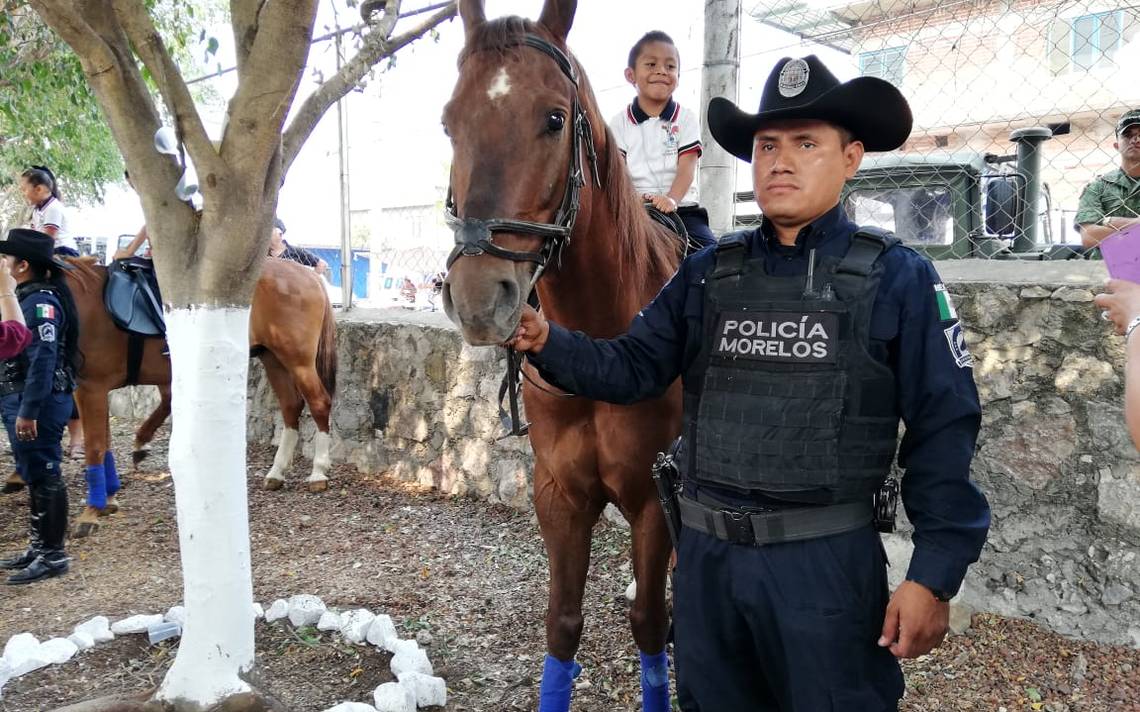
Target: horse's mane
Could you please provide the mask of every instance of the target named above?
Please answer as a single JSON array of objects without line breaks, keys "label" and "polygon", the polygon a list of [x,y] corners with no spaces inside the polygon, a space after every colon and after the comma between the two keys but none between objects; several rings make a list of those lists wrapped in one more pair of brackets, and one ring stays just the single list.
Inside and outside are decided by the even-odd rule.
[{"label": "horse's mane", "polygon": [[[597,147],[599,175],[616,228],[620,267],[625,278],[633,277],[656,289],[675,272],[682,245],[676,236],[650,219],[627,171],[624,159],[616,148],[605,118],[600,113],[590,82],[578,60],[571,54],[579,79],[579,99],[594,129]],[[520,17],[511,16],[494,19],[480,24],[468,35],[466,44],[458,57],[460,66],[474,52],[490,51],[504,55],[519,50],[522,38],[528,34],[539,35],[566,50],[562,43],[555,40],[547,30],[537,23]],[[593,177],[587,174],[587,181],[592,181]]]},{"label": "horse's mane", "polygon": [[81,257],[65,257],[64,260],[74,268],[67,273],[73,277],[80,288],[86,291],[97,286],[103,279],[96,256],[83,256]]}]

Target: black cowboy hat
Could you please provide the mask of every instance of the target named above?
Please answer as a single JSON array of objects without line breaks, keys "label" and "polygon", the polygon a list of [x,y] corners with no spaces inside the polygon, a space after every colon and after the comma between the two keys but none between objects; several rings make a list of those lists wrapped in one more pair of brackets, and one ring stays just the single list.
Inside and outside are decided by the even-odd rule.
[{"label": "black cowboy hat", "polygon": [[0,241],[0,254],[7,254],[40,266],[72,270],[73,266],[54,257],[54,240],[51,236],[36,230],[21,228],[9,229],[5,240]]},{"label": "black cowboy hat", "polygon": [[844,127],[870,151],[891,151],[902,145],[910,135],[913,119],[909,105],[899,90],[887,81],[873,77],[861,77],[841,83],[814,54],[801,59],[785,58],[778,61],[764,87],[758,113],[752,114],[743,111],[730,101],[719,97],[710,102],[707,115],[710,131],[718,143],[738,158],[750,163],[755,133],[763,125],[782,120],[808,119],[825,121]]}]

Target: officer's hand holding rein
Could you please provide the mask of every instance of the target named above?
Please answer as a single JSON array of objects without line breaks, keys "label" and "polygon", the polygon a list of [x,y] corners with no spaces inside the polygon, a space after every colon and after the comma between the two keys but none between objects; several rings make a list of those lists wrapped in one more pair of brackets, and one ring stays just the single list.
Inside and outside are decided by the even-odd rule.
[{"label": "officer's hand holding rein", "polygon": [[524,305],[519,324],[514,337],[505,343],[506,346],[521,352],[539,353],[545,345],[549,334],[549,323],[538,311],[528,305]]},{"label": "officer's hand holding rein", "polygon": [[928,588],[911,581],[904,581],[895,592],[888,605],[879,643],[879,647],[888,647],[894,656],[900,658],[913,658],[927,653],[941,643],[949,628],[949,603],[938,600]]}]

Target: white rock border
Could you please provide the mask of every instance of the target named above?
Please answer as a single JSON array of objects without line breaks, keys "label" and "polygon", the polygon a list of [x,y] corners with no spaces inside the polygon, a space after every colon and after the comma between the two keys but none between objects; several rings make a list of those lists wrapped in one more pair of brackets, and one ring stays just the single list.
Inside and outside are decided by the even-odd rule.
[{"label": "white rock border", "polygon": [[[385,683],[373,691],[373,701],[384,699],[400,699],[405,702],[398,712],[412,712],[421,707],[446,705],[447,691],[444,678],[434,676],[430,660],[415,638],[399,639],[392,617],[362,609],[343,611],[327,608],[318,596],[298,594],[287,599],[277,599],[267,611],[257,602],[251,604],[251,615],[272,625],[278,620],[300,620],[323,631],[335,633],[351,644],[372,646],[393,654],[391,669],[397,681]],[[106,616],[95,616],[75,626],[70,636],[41,642],[30,633],[19,633],[8,639],[0,657],[0,700],[6,682],[49,665],[59,665],[100,644],[114,640],[115,636],[149,633],[150,629],[184,624],[184,608],[175,605],[166,614],[134,615],[111,622]],[[347,701],[328,708],[323,712],[384,712],[369,703]],[[385,706],[384,711],[397,708]]]}]

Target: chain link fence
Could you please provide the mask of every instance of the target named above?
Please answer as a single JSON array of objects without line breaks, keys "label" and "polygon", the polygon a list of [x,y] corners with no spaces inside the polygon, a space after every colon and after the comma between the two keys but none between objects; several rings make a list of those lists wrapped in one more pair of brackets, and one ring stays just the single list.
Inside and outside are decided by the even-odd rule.
[{"label": "chain link fence", "polygon": [[[1140,105],[1140,5],[1100,2],[878,0],[844,3],[827,0],[745,0],[746,17],[761,25],[767,38],[765,75],[778,57],[817,53],[842,79],[862,74],[886,79],[901,88],[911,105],[916,122],[910,140],[895,153],[868,156],[856,178],[849,183],[844,203],[855,221],[885,227],[935,258],[989,257],[1031,259],[1059,259],[1089,256],[1075,222],[1083,188],[1099,176],[1110,175],[1122,165],[1114,128],[1123,113]],[[1133,199],[1108,211],[1134,218],[1140,201],[1140,181],[1116,174]],[[757,217],[750,193],[738,193],[738,224],[755,224]],[[742,65],[747,72],[749,47],[744,46]]]},{"label": "chain link fence", "polygon": [[[1079,259],[1099,256],[1096,250],[1084,249],[1076,220],[1084,186],[1122,166],[1114,128],[1125,111],[1140,108],[1140,5],[1103,2],[873,0],[847,3],[830,0],[744,0],[739,104],[753,110],[769,71],[780,57],[816,54],[843,80],[862,75],[878,76],[900,87],[912,107],[916,123],[910,140],[896,152],[868,155],[857,177],[849,183],[843,202],[855,222],[887,228],[933,258]],[[380,209],[372,216],[372,272],[369,303],[438,310],[438,283],[452,238],[442,219],[442,186],[438,203]],[[750,190],[750,168],[741,162],[736,199],[736,225],[755,226],[761,217]],[[1133,206],[1140,204],[1140,181],[1132,180]],[[1124,204],[1117,215],[1138,217]]]}]

